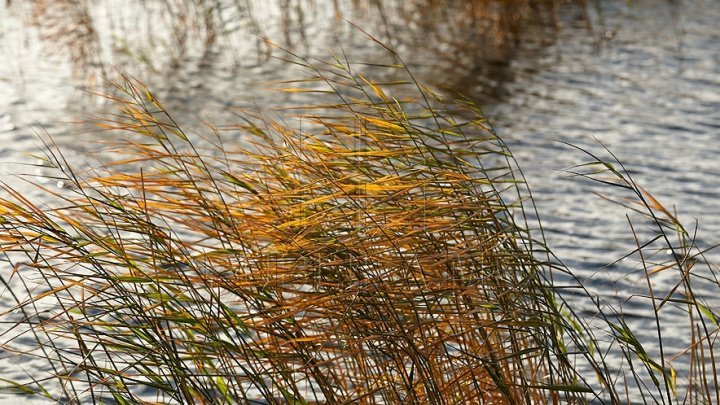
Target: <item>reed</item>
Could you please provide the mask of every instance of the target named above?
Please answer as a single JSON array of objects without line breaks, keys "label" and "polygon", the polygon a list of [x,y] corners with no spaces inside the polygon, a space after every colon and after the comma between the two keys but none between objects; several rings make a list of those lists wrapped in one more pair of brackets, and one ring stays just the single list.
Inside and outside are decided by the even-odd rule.
[{"label": "reed", "polygon": [[[596,304],[597,316],[601,318],[604,331],[612,336],[610,344],[619,355],[624,361],[614,372],[625,389],[627,402],[708,404],[720,401],[720,377],[715,349],[720,332],[720,303],[717,299],[717,293],[720,289],[718,270],[712,259],[718,245],[703,246],[698,242],[697,227],[689,228],[682,223],[675,208],[669,209],[648,191],[638,185],[625,166],[610,150],[603,146],[600,153],[569,145],[585,154],[590,160],[569,170],[573,174],[600,184],[615,191],[614,195],[600,195],[625,208],[629,231],[636,247],[620,259],[634,259],[641,275],[635,277],[646,288],[618,305]],[[624,314],[624,307],[631,301],[637,310],[651,315],[652,325],[643,325],[641,330],[630,325]],[[690,344],[686,347],[679,347],[672,337],[677,320],[686,321]],[[632,397],[626,393],[633,390]]]},{"label": "reed", "polygon": [[[47,47],[49,53],[66,55],[76,76],[95,85],[98,75],[106,77],[113,67],[152,79],[174,89],[173,82],[186,79],[189,73],[205,72],[209,74],[242,63],[236,58],[261,64],[274,49],[265,45],[263,38],[274,38],[285,47],[311,52],[319,45],[323,48],[333,46],[332,39],[318,40],[332,31],[341,37],[347,26],[345,18],[362,26],[396,48],[404,47],[421,56],[413,63],[429,65],[428,80],[434,79],[439,68],[456,82],[441,85],[467,88],[461,81],[473,81],[472,85],[480,86],[489,80],[472,79],[478,76],[495,81],[503,81],[508,66],[522,47],[530,44],[535,47],[553,43],[559,25],[558,14],[561,8],[577,9],[581,14],[585,9],[584,1],[476,0],[469,1],[447,0],[355,0],[351,2],[288,0],[270,2],[225,0],[143,0],[96,3],[72,0],[37,0],[29,3],[13,2],[3,7],[24,18]],[[352,34],[344,42],[352,41]]]},{"label": "reed", "polygon": [[[623,306],[612,305],[590,291],[547,248],[528,187],[509,150],[472,102],[440,95],[420,85],[396,53],[386,48],[398,63],[379,66],[393,82],[375,82],[342,57],[318,64],[286,52],[286,61],[301,67],[309,76],[282,84],[282,91],[309,93],[317,103],[283,110],[284,120],[271,118],[272,113],[237,110],[238,124],[222,130],[208,125],[200,135],[184,131],[147,87],[124,75],[104,97],[117,107],[116,113],[98,118],[95,123],[113,139],[104,155],[113,157],[92,168],[73,167],[48,139],[42,165],[55,169],[50,178],[62,188],[36,185],[46,195],[41,205],[6,185],[0,204],[0,249],[11,272],[0,277],[14,306],[3,314],[2,349],[43,369],[29,371],[27,379],[3,379],[8,390],[67,403],[114,401],[120,403],[357,403],[626,403],[720,403],[715,344],[720,326],[716,294],[720,283],[707,252],[672,211],[639,186],[614,155],[584,151],[590,160],[569,171],[620,192],[617,200],[631,211],[627,219],[637,247],[626,256],[637,258],[648,293],[640,297],[654,315],[653,339],[646,339],[624,319]],[[664,320],[668,314],[687,319],[692,344],[675,354],[666,343]],[[671,288],[659,279],[675,274]]]},{"label": "reed", "polygon": [[[188,403],[267,401],[272,403],[347,402],[536,402],[551,398],[566,401],[590,390],[575,370],[559,337],[568,326],[545,279],[550,265],[536,257],[546,249],[530,236],[523,212],[527,195],[510,153],[472,104],[450,101],[408,81],[382,85],[364,77],[339,58],[331,63],[313,66],[299,60],[313,75],[285,91],[313,91],[334,96],[336,102],[300,109],[303,129],[259,115],[239,111],[242,124],[233,129],[247,136],[245,148],[223,147],[223,136],[209,128],[207,140],[193,142],[146,87],[127,76],[116,86],[116,95],[106,95],[118,108],[118,113],[97,124],[122,140],[114,146],[117,159],[94,169],[76,169],[49,145],[44,164],[55,167],[63,189],[44,189],[53,208],[40,207],[6,186],[9,197],[0,202],[3,253],[15,271],[2,279],[16,301],[12,328],[3,333],[6,348],[30,353],[13,342],[19,336],[32,336],[48,364],[48,376],[11,384],[17,391],[37,393],[62,402],[99,401],[110,397],[121,404],[149,401]],[[395,87],[414,88],[418,101],[400,101],[387,95]],[[61,391],[51,391],[50,379]]]}]

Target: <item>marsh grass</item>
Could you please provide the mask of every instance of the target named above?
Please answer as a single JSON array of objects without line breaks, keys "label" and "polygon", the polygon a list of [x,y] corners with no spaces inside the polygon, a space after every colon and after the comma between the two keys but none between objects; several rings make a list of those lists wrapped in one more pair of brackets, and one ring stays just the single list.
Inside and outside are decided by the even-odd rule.
[{"label": "marsh grass", "polygon": [[[619,306],[597,307],[606,329],[613,337],[611,344],[619,349],[624,360],[622,370],[617,372],[624,386],[634,388],[634,396],[626,398],[628,402],[641,400],[645,403],[679,403],[706,404],[720,402],[720,391],[717,354],[715,350],[720,334],[720,302],[717,297],[720,286],[717,267],[711,259],[718,244],[700,247],[697,238],[697,225],[694,230],[686,227],[679,219],[677,210],[666,208],[657,198],[637,184],[622,162],[606,147],[601,150],[604,155],[568,144],[583,153],[591,160],[567,170],[573,174],[619,191],[613,198],[605,194],[600,196],[625,208],[629,231],[636,248],[618,260],[634,259],[642,274],[637,280],[647,287],[635,296],[630,297]],[[635,306],[639,303],[652,322],[639,330],[626,322],[623,306],[631,301]],[[668,346],[668,335],[677,337],[677,331],[670,330],[681,320],[686,321],[689,343],[687,347]],[[639,335],[649,335],[653,338],[643,338]],[[684,370],[678,374],[677,368]]]},{"label": "marsh grass", "polygon": [[[6,187],[9,197],[1,200],[2,250],[14,270],[2,279],[17,304],[5,317],[20,313],[3,335],[6,349],[29,352],[13,342],[24,331],[34,339],[48,365],[49,377],[11,384],[16,391],[37,393],[65,403],[113,397],[119,403],[150,401],[186,403],[263,400],[273,403],[339,402],[428,402],[435,403],[568,401],[590,390],[575,370],[559,337],[569,327],[545,281],[550,265],[538,258],[546,249],[530,236],[523,212],[528,196],[510,153],[471,103],[452,102],[408,80],[391,84],[372,83],[342,59],[315,65],[296,59],[311,75],[285,91],[312,91],[336,101],[298,109],[301,127],[240,111],[241,124],[233,129],[247,136],[245,148],[224,147],[222,135],[209,126],[206,140],[194,143],[146,87],[126,76],[108,97],[119,109],[98,124],[118,138],[115,160],[93,169],[75,168],[49,143],[44,165],[55,167],[63,189],[44,189],[52,207],[39,206]],[[416,101],[399,101],[388,95],[397,85],[415,89]]]},{"label": "marsh grass", "polygon": [[[3,350],[45,365],[43,370],[29,372],[28,379],[6,378],[7,389],[63,402],[266,403],[570,403],[585,402],[710,403],[718,401],[715,347],[720,316],[713,298],[718,286],[715,270],[676,215],[635,183],[620,162],[587,152],[591,161],[570,171],[621,191],[624,204],[640,217],[628,217],[638,248],[629,254],[639,259],[649,289],[644,301],[653,309],[656,339],[647,343],[625,319],[622,311],[592,293],[546,249],[529,190],[513,157],[472,102],[441,96],[419,85],[397,55],[388,49],[400,63],[375,67],[394,71],[394,82],[373,82],[342,57],[318,64],[288,53],[287,62],[300,66],[308,77],[282,86],[282,91],[310,93],[318,103],[285,110],[284,122],[262,112],[237,110],[238,124],[222,131],[209,125],[201,135],[184,132],[159,100],[139,81],[124,75],[105,97],[117,107],[115,114],[97,118],[96,124],[114,139],[108,147],[113,159],[91,168],[74,167],[48,139],[43,165],[56,169],[51,179],[63,188],[39,187],[47,196],[42,205],[6,186],[0,205],[0,247],[11,270],[0,279],[15,304],[3,314]],[[685,352],[673,353],[664,345],[663,314],[673,308],[687,318],[692,342]],[[677,272],[677,285],[658,290],[655,277]],[[591,308],[569,305],[569,296],[584,298]],[[674,364],[688,360],[688,372],[678,376]],[[624,360],[619,364],[610,357],[618,350]],[[245,141],[225,145],[228,135]],[[393,94],[414,94],[414,98],[394,99]],[[675,255],[656,255],[669,248]]]}]

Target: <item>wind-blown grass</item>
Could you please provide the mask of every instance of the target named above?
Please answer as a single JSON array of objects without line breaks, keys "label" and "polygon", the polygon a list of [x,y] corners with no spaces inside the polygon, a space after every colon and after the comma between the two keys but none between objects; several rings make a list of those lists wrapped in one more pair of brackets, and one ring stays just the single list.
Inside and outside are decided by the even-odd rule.
[{"label": "wind-blown grass", "polygon": [[[244,113],[237,129],[248,137],[246,148],[224,148],[220,134],[194,143],[148,90],[127,77],[110,97],[120,111],[99,124],[109,131],[134,133],[116,144],[118,159],[92,171],[75,169],[50,147],[46,163],[57,168],[67,190],[45,190],[54,202],[52,210],[39,207],[12,190],[2,202],[2,249],[15,269],[6,286],[23,279],[23,288],[13,290],[20,316],[13,331],[26,327],[42,347],[63,392],[52,397],[62,401],[97,400],[110,395],[122,403],[152,398],[173,402],[234,402],[262,398],[271,402],[525,402],[572,396],[587,389],[578,379],[556,337],[564,322],[555,309],[551,291],[542,285],[546,265],[535,257],[543,247],[530,236],[522,220],[522,186],[509,152],[470,104],[452,103],[475,118],[463,119],[445,108],[446,99],[418,87],[419,102],[408,104],[392,98],[384,90],[340,61],[312,68],[315,77],[298,85],[326,86],[336,97],[336,102],[303,109],[304,130]],[[40,379],[33,384],[15,386],[50,396]],[[41,304],[51,308],[43,318],[35,317]],[[13,346],[13,337],[7,333],[6,346]]]},{"label": "wind-blown grass", "polygon": [[[679,391],[675,370],[663,347],[661,312],[670,302],[685,306],[694,339],[689,350],[692,366],[685,392],[687,403],[705,403],[717,400],[714,343],[717,336],[718,310],[693,288],[696,282],[718,286],[712,265],[699,274],[692,266],[701,253],[672,213],[638,187],[622,167],[595,156],[575,172],[629,192],[657,232],[649,242],[637,238],[641,263],[645,264],[660,349],[658,358],[623,320],[621,309],[610,307],[588,292],[546,249],[539,224],[532,225],[532,198],[509,151],[472,103],[444,98],[418,85],[402,64],[384,67],[406,73],[407,80],[375,84],[342,58],[321,65],[294,58],[311,75],[306,79],[286,86],[284,90],[317,93],[319,104],[298,108],[295,124],[270,119],[266,114],[237,111],[240,123],[231,130],[245,138],[243,145],[225,146],[225,134],[210,126],[204,139],[183,131],[148,89],[132,78],[124,77],[108,97],[118,110],[97,123],[119,140],[109,146],[115,159],[95,168],[75,168],[49,143],[44,163],[55,168],[63,189],[45,189],[50,206],[38,205],[7,186],[0,204],[0,248],[14,271],[1,277],[16,305],[2,316],[13,326],[3,331],[3,348],[48,362],[46,369],[23,381],[7,381],[16,392],[40,395],[62,402],[102,401],[112,397],[116,402],[223,403],[262,401],[273,403],[510,403],[629,402],[625,387],[637,387],[646,402],[674,402]],[[603,326],[599,332],[562,299],[568,288],[591,301]],[[682,275],[677,286],[662,296],[653,293],[652,275],[674,270]],[[653,269],[647,252],[659,248],[675,250],[675,261]],[[629,369],[617,370],[607,357],[619,347]],[[415,94],[415,100],[393,99],[392,93]],[[27,349],[28,336],[40,351]],[[570,283],[553,285],[556,276]]]},{"label": "wind-blown grass", "polygon": [[[626,390],[632,386],[635,390],[633,400],[648,403],[680,403],[703,404],[720,402],[719,365],[715,350],[720,332],[720,302],[717,297],[720,286],[717,270],[709,255],[718,245],[699,247],[696,233],[683,225],[674,209],[668,209],[649,192],[638,185],[620,160],[605,147],[606,159],[585,149],[574,147],[592,158],[589,162],[576,166],[568,171],[573,174],[621,191],[622,197],[613,198],[601,195],[627,209],[627,219],[636,247],[621,259],[635,258],[643,275],[638,279],[646,285],[645,290],[633,299],[636,306],[638,301],[653,322],[640,331],[628,325],[623,314],[623,307],[596,306],[607,332],[613,336],[611,346],[617,347],[625,361],[622,368],[615,372]],[[685,348],[672,352],[666,347],[670,328],[677,324],[678,320],[686,321],[690,344]],[[643,339],[638,336],[645,331],[653,331],[653,339]],[[684,370],[679,379],[676,365]]]}]

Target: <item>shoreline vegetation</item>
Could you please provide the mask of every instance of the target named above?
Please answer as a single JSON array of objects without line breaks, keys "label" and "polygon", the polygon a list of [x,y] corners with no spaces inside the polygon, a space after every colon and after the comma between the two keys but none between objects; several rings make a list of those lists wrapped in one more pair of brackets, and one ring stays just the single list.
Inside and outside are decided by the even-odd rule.
[{"label": "shoreline vegetation", "polygon": [[[648,297],[656,313],[659,354],[638,340],[617,309],[589,293],[580,283],[557,285],[552,280],[573,280],[572,272],[555,260],[543,241],[541,228],[528,224],[533,202],[512,155],[471,102],[448,99],[418,85],[402,64],[386,68],[405,71],[407,81],[379,84],[355,71],[348,61],[337,58],[321,65],[295,59],[310,75],[284,91],[310,91],[336,101],[298,110],[303,129],[241,110],[237,129],[250,136],[246,148],[224,147],[221,134],[209,126],[206,141],[194,144],[146,87],[126,76],[108,97],[118,112],[97,123],[103,130],[122,135],[112,147],[118,159],[91,169],[75,168],[49,143],[43,165],[54,167],[63,189],[44,189],[53,208],[36,205],[9,187],[0,203],[1,249],[14,272],[0,279],[17,304],[2,316],[13,325],[3,333],[3,349],[47,360],[51,375],[26,381],[6,381],[14,392],[39,395],[64,403],[113,398],[116,402],[227,403],[257,401],[272,403],[408,403],[522,403],[633,402],[626,390],[637,389],[647,402],[675,402],[681,394],[691,403],[709,403],[718,399],[714,347],[720,315],[693,290],[697,282],[718,284],[712,267],[704,261],[677,217],[634,183],[621,164],[596,157],[572,172],[626,192],[632,209],[643,213],[656,235],[649,241],[637,240],[651,293],[654,273],[680,271],[684,282],[667,295]],[[668,353],[663,352],[661,312],[668,306],[684,307],[693,339],[688,349],[691,373],[679,382]],[[605,326],[592,325],[563,297],[568,288],[595,304],[595,320]],[[415,100],[397,100],[388,95],[398,86],[415,89]],[[661,248],[675,252],[673,261],[655,264],[653,254]],[[626,360],[619,368],[605,358],[610,349],[620,350]],[[12,343],[22,335],[34,338],[39,352]]]},{"label": "shoreline vegetation", "polygon": [[[720,372],[715,347],[720,329],[717,269],[678,216],[636,183],[620,161],[600,144],[599,153],[575,147],[588,161],[567,170],[576,177],[602,185],[625,210],[636,247],[623,258],[637,261],[647,286],[643,302],[652,322],[649,340],[627,324],[623,307],[593,293],[551,251],[518,162],[471,99],[439,94],[423,84],[393,48],[368,35],[395,63],[373,65],[372,75],[343,55],[321,63],[280,48],[283,62],[306,73],[303,79],[279,83],[279,91],[306,95],[313,105],[291,105],[277,111],[236,109],[237,125],[185,130],[148,86],[124,73],[99,95],[116,109],[91,121],[110,138],[94,167],[75,167],[48,136],[39,164],[58,187],[34,184],[47,198],[30,202],[23,193],[3,184],[0,199],[1,282],[10,308],[1,314],[0,348],[28,364],[26,378],[0,378],[0,390],[65,403],[433,403],[720,403]],[[519,5],[553,24],[558,2],[507,1],[457,2],[476,5],[477,19],[500,9],[500,17],[485,29],[516,41],[509,5]],[[682,351],[670,351],[663,325],[668,316],[685,318],[691,343]],[[50,1],[34,2],[33,17],[60,30],[49,37],[68,40],[60,24],[47,17]],[[207,26],[220,17],[216,1],[192,3]],[[69,51],[79,65],[93,65],[90,50]],[[410,3],[436,14],[446,2],[427,0]],[[83,2],[65,2],[69,14],[90,17],[76,10]],[[656,279],[674,273],[678,282],[669,288]]]}]

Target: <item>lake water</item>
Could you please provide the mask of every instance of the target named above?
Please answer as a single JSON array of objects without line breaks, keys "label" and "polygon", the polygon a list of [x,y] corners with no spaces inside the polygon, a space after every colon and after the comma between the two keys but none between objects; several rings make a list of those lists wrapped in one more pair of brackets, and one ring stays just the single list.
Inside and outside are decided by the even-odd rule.
[{"label": "lake water", "polygon": [[[602,2],[602,26],[595,29],[592,38],[582,34],[582,28],[563,30],[556,45],[544,50],[539,57],[515,62],[514,78],[505,88],[507,96],[487,109],[502,137],[507,141],[523,168],[533,191],[550,245],[563,261],[585,279],[585,284],[605,297],[614,293],[623,305],[624,318],[639,337],[647,342],[656,342],[651,302],[642,296],[647,295],[642,267],[635,256],[608,267],[636,247],[626,215],[628,211],[595,195],[599,193],[616,198],[628,197],[616,189],[574,178],[561,170],[589,161],[588,156],[561,143],[569,142],[606,157],[600,142],[614,152],[626,166],[637,183],[649,191],[670,209],[676,206],[680,219],[691,232],[697,223],[697,244],[703,248],[716,244],[720,237],[720,41],[720,3],[708,1],[682,1],[675,9],[650,1],[637,1],[629,8],[625,2]],[[676,309],[669,309],[661,316],[667,353],[679,353],[689,343],[689,326]],[[654,276],[656,292],[665,291],[680,282],[680,275],[667,273]],[[714,309],[720,307],[717,286],[699,285]],[[687,357],[680,357],[671,363],[679,372],[686,371]],[[635,222],[636,231],[652,234],[651,229]],[[717,264],[718,254],[710,252],[709,259]],[[663,260],[660,253],[652,262]]]},{"label": "lake water", "polygon": [[[389,20],[384,24],[369,25],[369,31],[395,45],[421,79],[437,86],[458,88],[479,102],[515,155],[532,189],[550,246],[564,263],[577,272],[590,288],[612,300],[622,300],[643,292],[642,269],[632,258],[605,268],[632,250],[635,244],[623,209],[598,197],[594,192],[618,195],[614,190],[572,177],[561,170],[586,161],[588,157],[562,143],[567,142],[601,153],[603,143],[624,161],[636,181],[669,207],[676,205],[681,219],[690,229],[698,222],[698,244],[704,248],[720,241],[720,28],[720,4],[712,0],[673,2],[608,0],[583,8],[569,7],[560,11],[561,28],[552,40],[532,42],[513,51],[514,57],[487,51],[487,44],[467,40],[459,45],[442,41],[442,30],[428,34],[420,21]],[[344,48],[354,61],[379,61],[386,57],[369,39],[342,20],[375,21],[381,14],[375,9],[332,8],[330,1],[286,9],[253,1],[253,10],[234,8],[218,11],[218,22],[204,20],[201,13],[182,2],[125,2],[112,0],[87,7],[96,31],[73,26],[68,44],[53,41],[53,24],[73,16],[78,10],[62,10],[56,20],[40,6],[18,1],[0,7],[0,160],[2,179],[33,197],[37,192],[9,174],[42,174],[28,154],[38,149],[37,132],[50,134],[74,163],[83,164],[98,134],[84,134],[66,122],[83,119],[104,107],[100,101],[82,90],[102,86],[97,74],[113,75],[112,63],[146,81],[181,122],[194,123],[199,116],[220,125],[233,122],[225,107],[258,105],[263,108],[303,101],[301,96],[269,92],[264,82],[301,77],[301,71],[270,56],[280,56],[259,38],[267,37],[298,52],[325,59]],[[625,304],[626,318],[647,339],[653,340],[648,301],[635,296]],[[667,333],[670,351],[680,351],[688,343],[685,323],[673,324],[670,315]],[[12,356],[0,361],[1,376],[21,375],[22,371]],[[192,24],[178,28],[168,15],[183,12]],[[660,289],[678,282],[674,275],[659,276]],[[112,34],[122,32],[123,44]],[[484,49],[482,58],[471,57]]]}]

